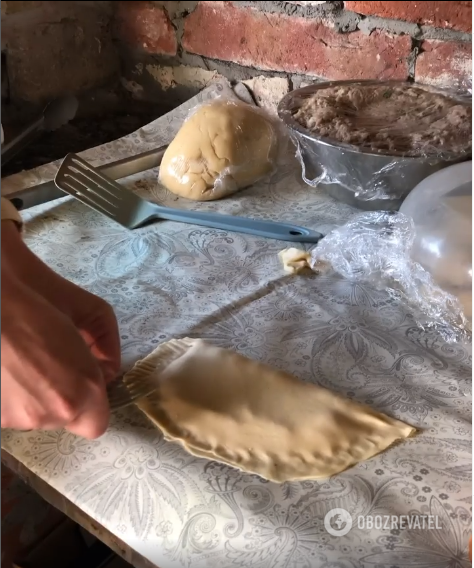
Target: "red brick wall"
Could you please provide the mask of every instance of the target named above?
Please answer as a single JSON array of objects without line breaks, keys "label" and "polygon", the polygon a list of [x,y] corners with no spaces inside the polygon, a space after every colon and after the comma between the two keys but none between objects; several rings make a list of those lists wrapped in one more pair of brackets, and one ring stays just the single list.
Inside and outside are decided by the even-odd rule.
[{"label": "red brick wall", "polygon": [[406,79],[465,89],[472,84],[471,41],[472,2],[462,1],[375,2],[371,1],[321,2],[232,2],[212,1],[190,2],[117,2],[116,33],[124,48],[125,59],[134,62],[136,68],[128,67],[137,82],[144,68],[154,68],[156,77],[160,66],[171,68],[180,67],[182,77],[185,67],[196,67],[223,74],[232,79],[243,79],[261,75],[287,78],[290,87],[305,81],[317,79],[348,79],[355,78]]},{"label": "red brick wall", "polygon": [[347,1],[345,4],[346,9],[366,15],[393,19],[441,28],[443,28],[465,32],[471,32],[472,16],[472,2],[468,1],[420,1],[416,2],[408,1]]},{"label": "red brick wall", "polygon": [[356,78],[404,78],[463,89],[472,87],[471,32],[472,2],[462,1],[292,1],[233,2],[211,1],[80,1],[4,1],[2,5],[2,55],[6,56],[2,70],[2,102],[5,91],[12,100],[40,102],[70,91],[82,91],[118,78],[118,50],[121,56],[122,83],[135,95],[145,98],[156,90],[157,97],[169,96],[171,103],[179,103],[221,74],[233,80],[244,80],[253,89],[272,90],[255,98],[276,101],[288,90],[313,80]]}]

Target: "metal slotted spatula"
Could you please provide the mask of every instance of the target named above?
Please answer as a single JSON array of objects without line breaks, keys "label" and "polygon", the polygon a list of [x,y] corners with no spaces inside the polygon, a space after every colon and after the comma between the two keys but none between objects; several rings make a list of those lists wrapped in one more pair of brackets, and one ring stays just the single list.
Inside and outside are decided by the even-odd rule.
[{"label": "metal slotted spatula", "polygon": [[141,198],[121,185],[105,176],[95,168],[74,154],[69,154],[64,160],[54,180],[58,188],[75,197],[80,201],[117,222],[128,229],[134,229],[154,220],[169,220],[193,224],[213,228],[251,234],[256,236],[286,241],[306,243],[316,243],[323,237],[321,233],[305,228],[290,224],[257,220],[213,213],[175,209],[153,204]]}]

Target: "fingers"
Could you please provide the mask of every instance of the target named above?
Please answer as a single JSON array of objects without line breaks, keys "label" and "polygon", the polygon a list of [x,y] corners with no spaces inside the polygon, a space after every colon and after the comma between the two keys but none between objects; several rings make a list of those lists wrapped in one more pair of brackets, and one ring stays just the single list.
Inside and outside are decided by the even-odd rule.
[{"label": "fingers", "polygon": [[116,379],[120,369],[121,359],[121,348],[118,324],[112,307],[100,298],[87,293],[93,307],[87,311],[86,310],[81,314],[74,314],[74,322],[92,354],[98,362],[101,368],[106,384]]},{"label": "fingers", "polygon": [[[47,397],[33,396],[31,390],[27,390],[21,385],[16,384],[8,386],[8,377],[6,381],[2,375],[2,401],[1,424],[2,428],[12,428],[20,430],[54,430],[65,428],[71,432],[88,439],[93,439],[102,435],[107,429],[109,418],[109,408],[105,389],[103,381],[93,382],[85,378],[76,390],[75,396],[58,391],[48,393]],[[12,406],[11,398],[22,403],[18,406]]]},{"label": "fingers", "polygon": [[56,276],[57,284],[54,304],[71,320],[88,346],[92,354],[99,363],[106,384],[116,379],[120,370],[121,360],[121,349],[118,323],[113,309],[106,301],[68,281]]},{"label": "fingers", "polygon": [[[118,325],[112,308],[103,300],[59,276],[50,269],[25,246],[7,249],[8,239],[2,239],[2,426],[23,429],[55,429],[65,427],[70,431],[85,438],[96,438],[104,433],[108,425],[109,411],[105,385],[116,377],[120,369],[121,353]],[[12,261],[5,272],[3,259]],[[4,271],[7,285],[11,279],[11,287],[4,286]]]},{"label": "fingers", "polygon": [[104,379],[100,366],[71,320],[38,294],[7,273],[2,274],[2,307],[1,316],[2,340],[1,344],[2,374],[1,388],[2,394],[2,427],[23,429],[55,429],[65,427],[82,436],[92,438],[102,435],[108,424],[109,412]]},{"label": "fingers", "polygon": [[77,417],[66,426],[67,430],[79,436],[89,439],[94,439],[99,437],[104,434],[108,426],[110,413],[105,387],[103,380],[100,384],[95,383],[90,391],[87,397],[85,406],[79,413]]},{"label": "fingers", "polygon": [[[20,247],[12,248],[14,261],[12,270],[20,280],[26,283],[48,302],[65,315],[73,322],[99,363],[106,381],[115,379],[120,369],[121,356],[120,341],[118,326],[114,312],[110,305],[100,298],[88,292],[57,274],[47,266],[22,243]],[[17,230],[13,228],[15,234],[11,237],[18,239]],[[22,262],[18,262],[19,251],[21,251]],[[8,240],[2,238],[2,247],[4,240],[8,245]]]},{"label": "fingers", "polygon": [[[98,382],[93,382],[86,378],[81,383],[73,396],[59,392],[49,393],[47,397],[40,398],[16,384],[13,388],[4,389],[4,382],[2,378],[2,401],[1,424],[2,428],[12,428],[20,430],[54,430],[65,428],[75,434],[88,439],[93,439],[101,436],[107,430],[110,412],[103,379]],[[8,402],[8,398],[13,397],[22,404],[15,408]]]}]

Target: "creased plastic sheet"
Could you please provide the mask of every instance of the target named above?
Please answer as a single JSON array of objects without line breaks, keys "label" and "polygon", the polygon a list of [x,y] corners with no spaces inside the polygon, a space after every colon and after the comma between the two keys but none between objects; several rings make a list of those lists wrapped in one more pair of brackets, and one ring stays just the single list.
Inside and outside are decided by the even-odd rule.
[{"label": "creased plastic sheet", "polygon": [[311,265],[316,266],[322,261],[329,263],[338,274],[354,282],[365,282],[385,291],[398,301],[402,301],[412,308],[420,326],[434,328],[448,342],[452,343],[461,341],[470,342],[471,338],[468,321],[464,315],[462,306],[456,297],[439,287],[428,272],[418,263],[412,260],[411,253],[415,236],[415,227],[413,221],[401,213],[371,212],[355,216],[346,224],[336,229],[323,239],[311,253]]}]

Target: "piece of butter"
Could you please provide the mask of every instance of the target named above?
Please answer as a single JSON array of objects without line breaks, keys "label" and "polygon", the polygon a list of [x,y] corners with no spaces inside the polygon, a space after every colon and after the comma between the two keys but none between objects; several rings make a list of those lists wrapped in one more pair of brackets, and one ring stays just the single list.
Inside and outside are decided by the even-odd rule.
[{"label": "piece of butter", "polygon": [[295,248],[288,248],[281,251],[278,255],[283,265],[284,270],[288,273],[293,274],[297,273],[305,269],[311,270],[310,262],[311,256],[308,252]]}]

